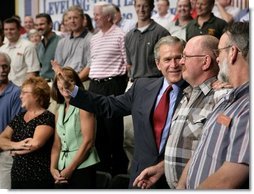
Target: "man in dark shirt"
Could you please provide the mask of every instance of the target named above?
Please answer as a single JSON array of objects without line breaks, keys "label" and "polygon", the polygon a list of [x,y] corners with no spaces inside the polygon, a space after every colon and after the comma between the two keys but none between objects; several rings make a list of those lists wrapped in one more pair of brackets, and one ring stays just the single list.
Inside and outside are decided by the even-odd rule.
[{"label": "man in dark shirt", "polygon": [[196,19],[189,22],[186,29],[186,41],[187,41],[191,38],[198,35],[206,34],[214,36],[220,39],[221,36],[223,32],[223,29],[226,27],[227,23],[223,20],[214,16],[212,12],[212,10],[214,6],[215,0],[198,0],[196,4],[197,15],[198,15]]}]

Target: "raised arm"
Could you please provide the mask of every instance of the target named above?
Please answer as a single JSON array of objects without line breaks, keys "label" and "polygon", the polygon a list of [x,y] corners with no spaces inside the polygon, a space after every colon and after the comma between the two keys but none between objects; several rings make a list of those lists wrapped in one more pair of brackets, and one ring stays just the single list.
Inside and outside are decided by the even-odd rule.
[{"label": "raised arm", "polygon": [[67,80],[65,77],[63,71],[62,73],[62,69],[59,63],[55,60],[51,60],[52,69],[54,70],[55,74],[59,76],[60,80],[60,82],[62,82],[65,89],[69,91],[69,95],[74,89],[74,84],[68,81]]},{"label": "raised arm", "polygon": [[226,11],[224,7],[222,6],[221,5],[217,0],[215,2],[215,6],[217,6],[218,10],[219,11],[222,18],[224,20],[228,23],[230,23],[234,21],[234,19],[232,15]]}]

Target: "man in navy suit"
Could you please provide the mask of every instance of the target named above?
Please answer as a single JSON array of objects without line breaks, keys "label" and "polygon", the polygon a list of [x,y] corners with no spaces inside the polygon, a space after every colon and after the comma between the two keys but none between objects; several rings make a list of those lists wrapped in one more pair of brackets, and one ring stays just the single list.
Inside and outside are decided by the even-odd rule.
[{"label": "man in navy suit", "polygon": [[[134,155],[131,167],[129,187],[131,188],[136,177],[146,168],[156,164],[163,160],[166,142],[168,135],[171,118],[176,107],[182,96],[182,90],[188,85],[182,79],[182,71],[181,66],[179,63],[185,45],[184,41],[172,36],[167,36],[160,39],[155,46],[154,50],[157,68],[162,72],[163,77],[159,78],[143,78],[137,79],[129,90],[124,94],[117,96],[105,96],[99,95],[86,91],[80,89],[64,79],[61,73],[61,68],[54,62],[52,62],[53,68],[64,83],[66,90],[69,90],[71,97],[70,104],[98,115],[102,115],[109,118],[113,118],[116,116],[124,116],[132,114],[134,129]],[[173,90],[169,93],[170,99],[170,107],[168,113],[167,121],[163,131],[159,148],[157,148],[154,135],[153,124],[153,116],[154,110],[163,93],[169,85],[172,85]],[[158,182],[152,188],[168,188],[165,177],[163,175]]]}]

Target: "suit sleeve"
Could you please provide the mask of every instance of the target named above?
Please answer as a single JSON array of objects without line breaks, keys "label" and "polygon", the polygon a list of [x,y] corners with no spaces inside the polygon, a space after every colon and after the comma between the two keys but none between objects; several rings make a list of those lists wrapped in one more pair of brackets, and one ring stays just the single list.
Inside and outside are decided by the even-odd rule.
[{"label": "suit sleeve", "polygon": [[116,96],[110,95],[112,96],[104,96],[96,94],[93,93],[79,88],[77,95],[73,98],[73,96],[70,101],[70,104],[74,106],[89,112],[93,113],[98,116],[103,116],[109,118],[113,118],[113,117],[130,115],[131,114],[132,98],[132,90],[130,90],[122,95]]}]

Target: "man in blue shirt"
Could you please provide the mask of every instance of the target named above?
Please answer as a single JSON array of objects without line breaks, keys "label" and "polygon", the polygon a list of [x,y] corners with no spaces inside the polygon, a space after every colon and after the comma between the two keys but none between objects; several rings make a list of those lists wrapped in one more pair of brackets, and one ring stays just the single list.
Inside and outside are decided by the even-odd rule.
[{"label": "man in blue shirt", "polygon": [[[20,95],[20,88],[10,81],[9,82],[8,76],[10,71],[10,67],[11,59],[6,53],[0,52],[0,108],[0,135],[7,125],[14,117],[16,115],[21,112],[22,108],[21,107],[21,102],[19,97]],[[4,152],[0,150],[0,189],[10,189],[11,185],[11,180],[10,173],[12,165],[12,158],[9,154],[9,152]]]}]

